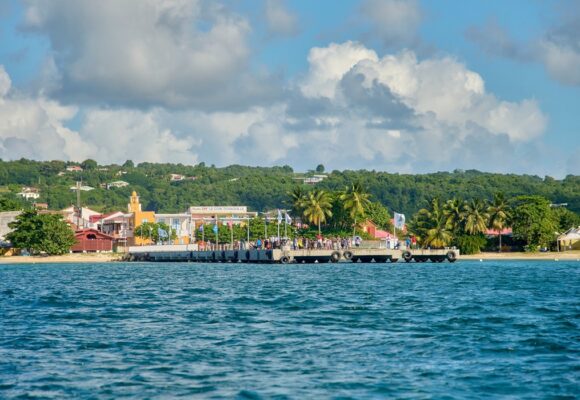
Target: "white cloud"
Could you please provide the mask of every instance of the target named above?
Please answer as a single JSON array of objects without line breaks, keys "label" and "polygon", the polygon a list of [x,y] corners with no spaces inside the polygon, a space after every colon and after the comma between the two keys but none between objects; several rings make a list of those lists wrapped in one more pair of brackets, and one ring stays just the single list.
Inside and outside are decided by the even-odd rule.
[{"label": "white cloud", "polygon": [[248,21],[213,2],[176,0],[171,1],[159,0],[101,0],[97,8],[92,2],[69,0],[57,0],[53,1],[27,0],[25,29],[48,36],[60,80],[55,96],[70,101],[94,104],[120,104],[134,107],[156,105],[171,107],[191,106],[217,108],[228,103],[227,96],[262,96],[259,79],[250,74],[248,65],[250,54],[247,38],[250,28]]},{"label": "white cloud", "polygon": [[344,75],[354,66],[361,61],[368,59],[373,61],[377,61],[378,57],[376,53],[355,42],[348,41],[342,44],[337,44],[333,43],[324,48],[312,48],[309,53],[308,60],[310,68],[309,73],[305,81],[301,86],[302,91],[306,96],[313,97],[324,97],[333,98],[335,94],[337,84]]},{"label": "white cloud", "polygon": [[[466,168],[508,172],[527,172],[533,167],[559,177],[566,169],[566,158],[559,164],[552,160],[536,161],[531,168],[522,146],[535,144],[546,128],[547,119],[534,99],[524,99],[518,102],[505,101],[487,91],[482,77],[452,57],[419,58],[410,50],[380,57],[373,51],[357,43],[346,42],[312,49],[309,55],[309,71],[294,89],[288,89],[286,101],[234,111],[171,110],[160,106],[144,110],[121,108],[88,107],[83,109],[78,131],[67,128],[67,121],[75,117],[77,110],[43,98],[16,98],[10,91],[0,99],[0,133],[2,158],[31,157],[41,159],[60,158],[78,160],[93,158],[104,163],[134,161],[228,164],[271,165],[289,164],[300,169],[311,168],[320,163],[332,169],[352,169],[363,168],[403,172],[420,172]],[[0,82],[10,81],[8,75],[0,73]],[[576,165],[568,160],[568,168]]]},{"label": "white cloud", "polygon": [[265,16],[268,29],[272,34],[279,35],[286,35],[290,36],[298,33],[298,19],[296,15],[288,10],[283,0],[265,0]]},{"label": "white cloud", "polygon": [[336,87],[349,71],[362,77],[362,86],[369,89],[375,84],[381,84],[397,97],[400,102],[418,114],[426,114],[433,113],[439,122],[460,128],[469,123],[475,123],[495,134],[506,134],[513,140],[528,140],[543,134],[547,123],[547,119],[534,100],[525,100],[520,103],[501,101],[491,94],[486,93],[484,82],[480,75],[468,69],[461,63],[451,57],[435,58],[419,61],[411,50],[378,59],[374,53],[358,44],[348,42],[343,44],[333,44],[326,48],[314,48],[309,57],[310,71],[301,90],[307,95],[335,98]]}]

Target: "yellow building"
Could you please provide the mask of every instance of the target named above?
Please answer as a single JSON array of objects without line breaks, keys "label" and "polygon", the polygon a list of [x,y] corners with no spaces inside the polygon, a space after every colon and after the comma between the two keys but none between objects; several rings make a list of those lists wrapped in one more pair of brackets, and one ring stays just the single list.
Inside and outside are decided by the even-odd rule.
[{"label": "yellow building", "polygon": [[[145,223],[155,223],[155,212],[151,211],[142,211],[141,204],[139,200],[139,197],[135,191],[133,191],[128,206],[128,211],[131,215],[130,222],[130,229],[133,233],[136,228]],[[129,241],[129,245],[139,245],[152,244],[152,242],[149,238],[145,238],[137,237],[133,234]]]}]

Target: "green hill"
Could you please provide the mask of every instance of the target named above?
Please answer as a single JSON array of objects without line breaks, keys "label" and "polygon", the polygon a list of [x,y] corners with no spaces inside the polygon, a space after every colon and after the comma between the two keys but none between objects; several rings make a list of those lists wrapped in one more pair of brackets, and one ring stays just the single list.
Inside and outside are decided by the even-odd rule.
[{"label": "green hill", "polygon": [[[288,166],[264,168],[235,165],[222,168],[207,166],[203,163],[196,165],[142,163],[136,166],[129,161],[122,165],[99,165],[91,159],[82,163],[83,172],[66,171],[66,167],[80,164],[60,161],[41,162],[23,159],[15,161],[0,161],[0,196],[12,198],[25,186],[32,186],[40,189],[40,197],[36,202],[48,202],[50,209],[62,209],[76,202],[76,193],[70,189],[78,181],[95,189],[81,193],[83,205],[102,211],[122,210],[126,208],[131,191],[136,190],[139,194],[145,209],[160,212],[181,212],[191,205],[246,205],[252,210],[259,211],[272,208],[289,207],[287,192],[297,185],[302,185],[301,177],[310,176],[314,173],[297,174]],[[580,213],[580,176],[569,175],[563,180],[546,177],[523,175],[487,173],[474,170],[420,174],[402,174],[361,170],[357,171],[333,171],[315,187],[332,190],[342,189],[351,183],[357,181],[363,184],[376,200],[380,201],[391,210],[411,215],[425,205],[425,200],[435,196],[444,200],[455,197],[466,199],[475,198],[491,199],[494,193],[502,192],[509,198],[519,195],[542,195],[554,203],[568,203],[568,210]],[[126,181],[129,185],[125,187],[107,189],[105,185],[115,181]],[[170,181],[171,174],[181,174],[187,178],[179,181]],[[307,190],[311,185],[304,185]]]}]

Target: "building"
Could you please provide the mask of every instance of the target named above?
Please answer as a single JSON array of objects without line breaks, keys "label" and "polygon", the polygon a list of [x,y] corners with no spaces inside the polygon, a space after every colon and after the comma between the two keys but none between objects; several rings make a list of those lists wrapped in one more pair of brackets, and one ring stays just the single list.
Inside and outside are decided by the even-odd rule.
[{"label": "building", "polygon": [[393,237],[392,233],[379,229],[377,225],[373,222],[370,220],[368,220],[361,224],[361,230],[376,239],[385,239]]},{"label": "building", "polygon": [[181,181],[185,179],[186,177],[184,175],[178,174],[170,174],[170,181],[174,182],[175,181]]},{"label": "building", "polygon": [[151,240],[148,238],[142,238],[134,235],[134,230],[144,223],[155,223],[155,213],[152,211],[142,211],[141,203],[140,202],[139,197],[135,191],[133,191],[128,206],[128,211],[131,215],[129,225],[129,229],[132,233],[131,237],[128,237],[128,245],[136,245],[151,244]]},{"label": "building", "polygon": [[98,231],[98,230],[89,228],[76,231],[75,233],[75,237],[77,241],[71,248],[70,252],[80,252],[84,253],[89,252],[111,252],[113,249],[113,238],[110,236]]},{"label": "building", "polygon": [[129,183],[124,181],[118,180],[120,181],[116,181],[106,184],[106,189],[115,188],[120,188],[129,186]]},{"label": "building", "polygon": [[576,250],[580,250],[580,226],[578,227],[570,229],[561,235],[557,237],[558,249],[559,251]]},{"label": "building", "polygon": [[12,232],[12,229],[8,226],[10,223],[15,221],[17,216],[21,214],[21,211],[7,211],[5,212],[0,212],[0,241],[4,241],[8,233]]},{"label": "building", "polygon": [[114,248],[125,247],[133,236],[133,232],[130,226],[131,226],[132,214],[120,212],[116,212],[108,214],[102,216],[99,222],[99,230],[113,238],[113,244]]},{"label": "building", "polygon": [[186,213],[182,213],[178,214],[155,214],[155,222],[165,224],[169,227],[170,231],[176,233],[177,237],[174,241],[174,244],[188,244],[194,241],[193,239],[193,235],[195,231],[194,224],[190,214]]},{"label": "building", "polygon": [[96,229],[97,225],[94,218],[91,222],[92,217],[102,215],[98,212],[85,207],[81,207],[80,214],[75,206],[71,206],[61,211],[64,219],[77,229],[92,228]]},{"label": "building", "polygon": [[28,200],[33,199],[37,199],[40,197],[40,193],[39,189],[31,187],[23,187],[21,192],[17,193],[17,197],[18,196],[22,197]]},{"label": "building", "polygon": [[83,185],[81,186],[72,186],[71,185],[70,190],[75,191],[78,189],[82,191],[89,191],[94,190],[94,188],[89,186]]},{"label": "building", "polygon": [[48,210],[48,203],[35,203],[33,204],[35,208],[35,209],[40,210]]},{"label": "building", "polygon": [[82,172],[83,170],[83,168],[77,165],[72,165],[74,166],[70,166],[66,167],[66,171],[73,172]]},{"label": "building", "polygon": [[246,206],[191,206],[188,210],[188,214],[190,215],[194,225],[198,226],[201,224],[215,222],[216,218],[224,223],[231,222],[234,224],[242,224],[249,219],[256,218],[259,214],[256,212],[249,212]]}]

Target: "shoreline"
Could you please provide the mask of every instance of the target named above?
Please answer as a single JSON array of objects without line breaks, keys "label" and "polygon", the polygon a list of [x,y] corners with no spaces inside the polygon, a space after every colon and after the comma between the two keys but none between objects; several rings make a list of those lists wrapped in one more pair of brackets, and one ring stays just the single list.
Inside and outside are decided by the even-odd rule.
[{"label": "shoreline", "polygon": [[[124,253],[76,253],[74,254],[68,254],[57,256],[0,256],[0,264],[36,264],[59,263],[103,263],[118,262],[122,261]],[[529,253],[519,252],[501,253],[487,252],[471,255],[461,255],[458,261],[467,260],[473,261],[486,260],[537,260],[535,261],[547,260],[551,261],[556,260],[580,260],[580,251],[569,251],[565,252]]]}]

